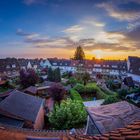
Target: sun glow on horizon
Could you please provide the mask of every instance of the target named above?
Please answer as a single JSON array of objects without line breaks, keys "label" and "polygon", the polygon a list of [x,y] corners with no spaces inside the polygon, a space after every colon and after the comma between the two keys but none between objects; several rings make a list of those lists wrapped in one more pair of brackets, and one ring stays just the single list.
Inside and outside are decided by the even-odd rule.
[{"label": "sun glow on horizon", "polygon": [[102,50],[98,49],[100,50],[96,50],[92,51],[92,54],[94,54],[96,58],[96,59],[100,59],[103,58],[103,54]]}]

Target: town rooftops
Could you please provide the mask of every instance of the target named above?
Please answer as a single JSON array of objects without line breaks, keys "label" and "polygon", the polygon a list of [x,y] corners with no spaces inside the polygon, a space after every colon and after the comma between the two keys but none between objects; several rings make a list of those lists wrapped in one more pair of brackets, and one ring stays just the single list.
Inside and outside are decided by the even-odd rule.
[{"label": "town rooftops", "polygon": [[13,118],[18,118],[22,120],[26,120],[30,121],[35,122],[37,115],[41,106],[44,101],[44,100],[38,97],[35,97],[31,95],[29,95],[25,93],[15,90],[9,95],[9,96],[2,101],[0,103],[0,114],[7,116],[9,116],[9,115]]},{"label": "town rooftops", "polygon": [[10,128],[3,125],[0,125],[0,140],[26,140],[32,138],[30,139],[39,140],[54,140],[58,139],[63,140],[140,140],[140,120],[138,121],[131,123],[133,124],[128,125],[124,128],[118,128],[117,130],[113,131],[111,131],[108,133],[102,135],[92,136],[83,134],[85,133],[81,130],[76,130],[76,134],[72,135],[70,135],[70,131],[68,130],[58,130],[36,131],[32,130],[28,131],[21,128],[21,129],[14,128]]},{"label": "town rooftops", "polygon": [[122,128],[136,121],[140,120],[140,108],[137,107],[125,101],[122,101],[120,102],[107,105],[105,105],[97,107],[91,107],[87,108],[88,113],[91,119],[94,123],[98,129],[101,134],[107,133],[107,132],[115,130],[118,128]]}]

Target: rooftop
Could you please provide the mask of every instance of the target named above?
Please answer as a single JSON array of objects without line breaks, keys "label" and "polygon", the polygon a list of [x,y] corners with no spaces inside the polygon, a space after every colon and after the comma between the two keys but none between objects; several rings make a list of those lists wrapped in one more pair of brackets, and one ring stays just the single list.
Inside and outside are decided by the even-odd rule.
[{"label": "rooftop", "polygon": [[115,130],[118,128],[121,128],[134,122],[135,121],[140,120],[140,108],[137,107],[125,101],[120,101],[122,102],[112,103],[114,104],[105,105],[97,107],[88,107],[87,110],[92,120],[95,124],[96,126],[102,134]]},{"label": "rooftop", "polygon": [[22,119],[27,120],[34,122],[35,122],[38,112],[44,100],[38,97],[35,97],[24,93],[16,90],[14,90],[9,96],[2,101],[0,103],[0,108],[1,112],[0,113],[6,116],[8,115],[6,114],[10,114],[10,116],[14,117],[18,117]]}]

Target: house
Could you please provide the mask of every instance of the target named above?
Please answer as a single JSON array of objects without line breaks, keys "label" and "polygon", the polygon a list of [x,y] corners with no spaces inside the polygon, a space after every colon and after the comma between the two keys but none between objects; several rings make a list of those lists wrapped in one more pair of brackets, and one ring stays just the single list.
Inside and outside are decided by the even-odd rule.
[{"label": "house", "polygon": [[140,57],[137,57],[129,56],[127,62],[127,72],[128,70],[127,75],[131,77],[132,77],[134,81],[138,84],[140,83]]},{"label": "house", "polygon": [[28,128],[38,129],[42,129],[44,125],[44,100],[38,97],[32,96],[22,92],[15,90],[9,95],[9,96],[2,101],[0,103],[0,114],[4,116],[9,117],[9,118],[19,120],[24,122],[24,123],[23,127]]},{"label": "house", "polygon": [[100,73],[104,75],[113,75],[117,76],[121,75],[125,75],[127,71],[126,61],[114,60],[94,60],[93,63],[93,73]]},{"label": "house", "polygon": [[86,132],[86,134],[91,135],[95,135],[107,133],[111,131],[115,131],[116,129],[126,127],[126,125],[128,125],[136,121],[140,120],[140,108],[137,107],[125,101],[120,101],[122,102],[119,102],[107,105],[103,105],[98,107],[88,107],[86,108],[89,116],[88,117]]},{"label": "house", "polygon": [[0,77],[10,76],[13,75],[17,75],[17,74],[19,71],[20,67],[18,62],[17,59],[13,58],[7,58],[3,59],[0,59]]}]

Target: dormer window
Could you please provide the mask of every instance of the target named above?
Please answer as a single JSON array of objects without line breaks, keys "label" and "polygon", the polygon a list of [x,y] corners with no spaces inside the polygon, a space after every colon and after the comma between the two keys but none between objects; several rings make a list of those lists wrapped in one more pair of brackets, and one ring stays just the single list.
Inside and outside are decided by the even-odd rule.
[{"label": "dormer window", "polygon": [[10,67],[10,65],[7,65],[6,68],[9,69]]},{"label": "dormer window", "polygon": [[53,65],[57,65],[57,63],[53,63]]},{"label": "dormer window", "polygon": [[130,70],[131,74],[133,71],[131,68]]},{"label": "dormer window", "polygon": [[94,64],[94,67],[101,67],[101,65],[99,64]]},{"label": "dormer window", "polygon": [[119,66],[115,65],[112,65],[112,68],[117,68]]},{"label": "dormer window", "polygon": [[12,64],[12,68],[16,68],[16,65],[14,64]]}]

